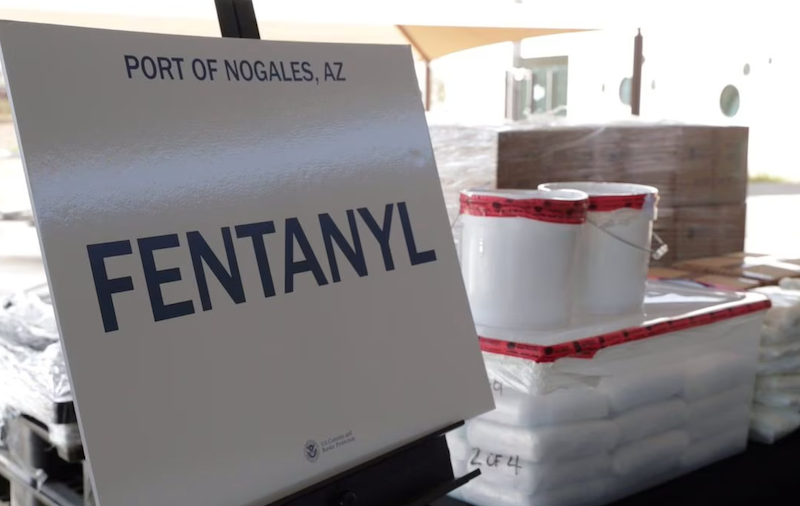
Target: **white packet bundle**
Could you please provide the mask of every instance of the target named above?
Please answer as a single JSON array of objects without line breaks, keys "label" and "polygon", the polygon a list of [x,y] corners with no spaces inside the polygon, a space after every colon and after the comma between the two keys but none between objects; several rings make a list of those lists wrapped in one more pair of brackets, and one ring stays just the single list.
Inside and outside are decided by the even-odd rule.
[{"label": "white packet bundle", "polygon": [[754,406],[751,414],[749,435],[751,440],[762,443],[769,444],[773,444],[788,435],[796,431],[800,426],[800,413],[792,410],[771,408],[763,406]]},{"label": "white packet bundle", "polygon": [[738,428],[747,426],[750,414],[750,405],[740,405],[705,418],[699,419],[691,419],[687,425],[687,431],[690,437],[693,442],[712,438],[717,435]]},{"label": "white packet bundle", "polygon": [[784,375],[762,376],[757,378],[756,388],[762,390],[773,389],[773,390],[796,391],[800,391],[800,374],[788,374]]},{"label": "white packet bundle", "polygon": [[495,454],[478,449],[473,449],[467,468],[469,472],[480,469],[481,473],[480,479],[498,487],[509,487],[527,494],[538,494],[544,491],[553,490],[576,483],[580,483],[599,478],[610,476],[611,466],[611,460],[608,454],[598,454],[567,461],[538,463],[530,462],[521,459],[516,455],[508,456]]},{"label": "white packet bundle", "polygon": [[762,345],[776,345],[785,344],[797,341],[800,341],[800,329],[795,329],[788,331],[783,330],[767,325],[762,325],[761,332],[761,336],[760,340]]},{"label": "white packet bundle", "polygon": [[619,445],[626,444],[674,429],[682,427],[688,421],[689,411],[686,403],[679,399],[671,400],[652,404],[629,411],[618,416],[615,420],[620,429],[621,437]]},{"label": "white packet bundle", "polygon": [[677,394],[683,389],[684,377],[683,372],[679,366],[667,366],[656,368],[643,368],[602,378],[598,386],[599,391],[606,395],[614,412],[619,413],[647,404],[671,398]]},{"label": "white packet bundle", "polygon": [[604,504],[613,483],[611,479],[599,479],[586,482],[577,482],[573,485],[563,487],[556,490],[545,491],[535,494],[527,494],[516,489],[494,486],[488,482],[478,478],[463,487],[462,496],[465,501],[475,506],[586,506]]},{"label": "white packet bundle", "polygon": [[606,418],[610,412],[607,398],[595,388],[583,385],[572,388],[563,388],[548,393],[534,394],[523,393],[510,388],[493,388],[496,409],[480,416],[479,418],[517,427],[530,427],[559,424]]},{"label": "white packet bundle", "polygon": [[641,479],[659,475],[668,471],[676,465],[683,453],[690,443],[689,437],[682,431],[671,431],[624,446],[615,451],[612,456],[614,472],[621,476],[631,476]]},{"label": "white packet bundle", "polygon": [[712,463],[734,455],[744,450],[747,442],[747,428],[743,426],[719,434],[705,440],[694,443],[686,450],[680,460],[681,466],[691,471]]},{"label": "white packet bundle", "polygon": [[742,383],[747,376],[745,372],[751,363],[746,356],[728,351],[723,351],[717,353],[709,354],[698,357],[687,362],[685,367],[686,373],[686,380],[684,394],[687,401],[691,401],[728,390]]},{"label": "white packet bundle", "polygon": [[785,391],[777,390],[767,390],[757,389],[755,395],[755,402],[762,405],[774,408],[787,408],[796,409],[800,408],[800,392]]},{"label": "white packet bundle", "polygon": [[759,362],[757,370],[759,376],[795,373],[800,373],[800,355],[792,355],[775,360],[763,362]]},{"label": "white packet bundle", "polygon": [[688,403],[690,421],[695,421],[707,419],[725,411],[750,404],[752,401],[753,388],[751,384],[747,383],[735,388],[710,396],[701,398],[693,402]]},{"label": "white packet bundle", "polygon": [[563,461],[610,451],[617,445],[621,433],[615,423],[609,420],[584,422],[537,428],[523,428],[507,426],[484,420],[474,419],[468,424],[468,441],[473,448],[477,448],[500,455],[518,455],[521,459],[533,462]]},{"label": "white packet bundle", "polygon": [[800,354],[800,340],[783,344],[769,345],[761,345],[759,352],[759,360],[763,362],[779,359],[787,356]]}]

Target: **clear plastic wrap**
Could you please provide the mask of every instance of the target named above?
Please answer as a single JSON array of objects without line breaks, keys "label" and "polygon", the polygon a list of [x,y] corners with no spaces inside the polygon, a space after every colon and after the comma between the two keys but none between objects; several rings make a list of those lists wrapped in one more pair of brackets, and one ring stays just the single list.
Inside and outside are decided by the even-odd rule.
[{"label": "clear plastic wrap", "polygon": [[657,264],[667,266],[679,260],[726,254],[742,250],[745,244],[748,128],[656,122],[638,119],[595,123],[577,122],[568,118],[546,115],[537,115],[525,121],[488,125],[460,123],[429,116],[430,134],[450,217],[454,220],[458,211],[458,191],[469,188],[534,189],[540,184],[555,181],[621,181],[657,187],[662,197],[655,231],[669,246],[669,250]]},{"label": "clear plastic wrap", "polygon": [[750,436],[754,441],[771,444],[792,432],[800,428],[800,365],[800,290],[800,283],[793,279],[782,279],[779,286],[764,287],[753,290],[769,297],[773,306],[766,314],[761,331],[761,344],[758,368],[758,377],[751,422]]},{"label": "clear plastic wrap", "polygon": [[[599,506],[743,451],[747,442],[759,349],[759,329],[769,304],[763,296],[690,289],[650,283],[644,314],[635,326],[624,318],[604,321],[603,325],[574,325],[562,332],[494,335],[488,338],[479,327],[485,362],[497,409],[468,422],[466,441],[471,452],[467,469],[481,469],[482,474],[459,493],[466,501],[479,506],[485,504],[566,506],[570,505]],[[598,495],[587,494],[584,488],[589,482],[597,486]],[[572,489],[584,492],[577,498],[568,492]],[[456,452],[463,458],[463,440]]]},{"label": "clear plastic wrap", "polygon": [[64,421],[59,420],[59,412],[63,410],[63,404],[72,403],[72,394],[48,288],[42,285],[14,295],[5,301],[0,309],[0,406],[4,414],[1,424],[13,416],[25,414],[49,426],[51,441],[55,444],[77,444],[77,430],[55,425]]}]

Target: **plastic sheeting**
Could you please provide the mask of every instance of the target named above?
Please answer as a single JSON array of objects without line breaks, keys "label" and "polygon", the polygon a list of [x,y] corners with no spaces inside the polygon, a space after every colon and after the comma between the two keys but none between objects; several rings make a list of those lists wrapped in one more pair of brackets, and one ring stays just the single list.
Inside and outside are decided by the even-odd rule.
[{"label": "plastic sheeting", "polygon": [[72,394],[65,361],[63,356],[53,308],[47,285],[41,285],[14,295],[1,303],[0,310],[0,408],[3,412],[3,426],[9,417],[23,413],[47,424],[55,424],[57,420],[57,404],[72,402]]}]

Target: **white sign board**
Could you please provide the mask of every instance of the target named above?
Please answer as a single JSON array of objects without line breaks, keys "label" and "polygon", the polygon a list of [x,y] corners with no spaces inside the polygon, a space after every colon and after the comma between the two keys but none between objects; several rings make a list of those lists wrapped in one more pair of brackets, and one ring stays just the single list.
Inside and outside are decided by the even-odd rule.
[{"label": "white sign board", "polygon": [[1,22],[0,44],[40,237],[84,437],[100,506],[184,505],[201,506],[260,506],[450,424],[492,409],[492,401],[457,261],[408,47],[291,43],[168,36]]}]

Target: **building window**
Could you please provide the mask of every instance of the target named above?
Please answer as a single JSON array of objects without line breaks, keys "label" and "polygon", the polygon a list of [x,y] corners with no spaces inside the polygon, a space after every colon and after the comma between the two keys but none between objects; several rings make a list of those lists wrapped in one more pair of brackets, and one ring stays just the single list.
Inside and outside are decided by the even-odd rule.
[{"label": "building window", "polygon": [[531,71],[532,79],[532,92],[530,114],[551,113],[566,116],[568,84],[568,57],[563,57],[537,58],[522,59],[520,63],[522,67]]},{"label": "building window", "polygon": [[738,113],[740,105],[740,95],[738,89],[732,85],[727,85],[722,91],[720,97],[720,111],[727,117],[734,117]]},{"label": "building window", "polygon": [[620,83],[619,90],[619,96],[620,100],[624,105],[629,106],[631,105],[632,95],[632,79],[628,77],[624,77]]}]

